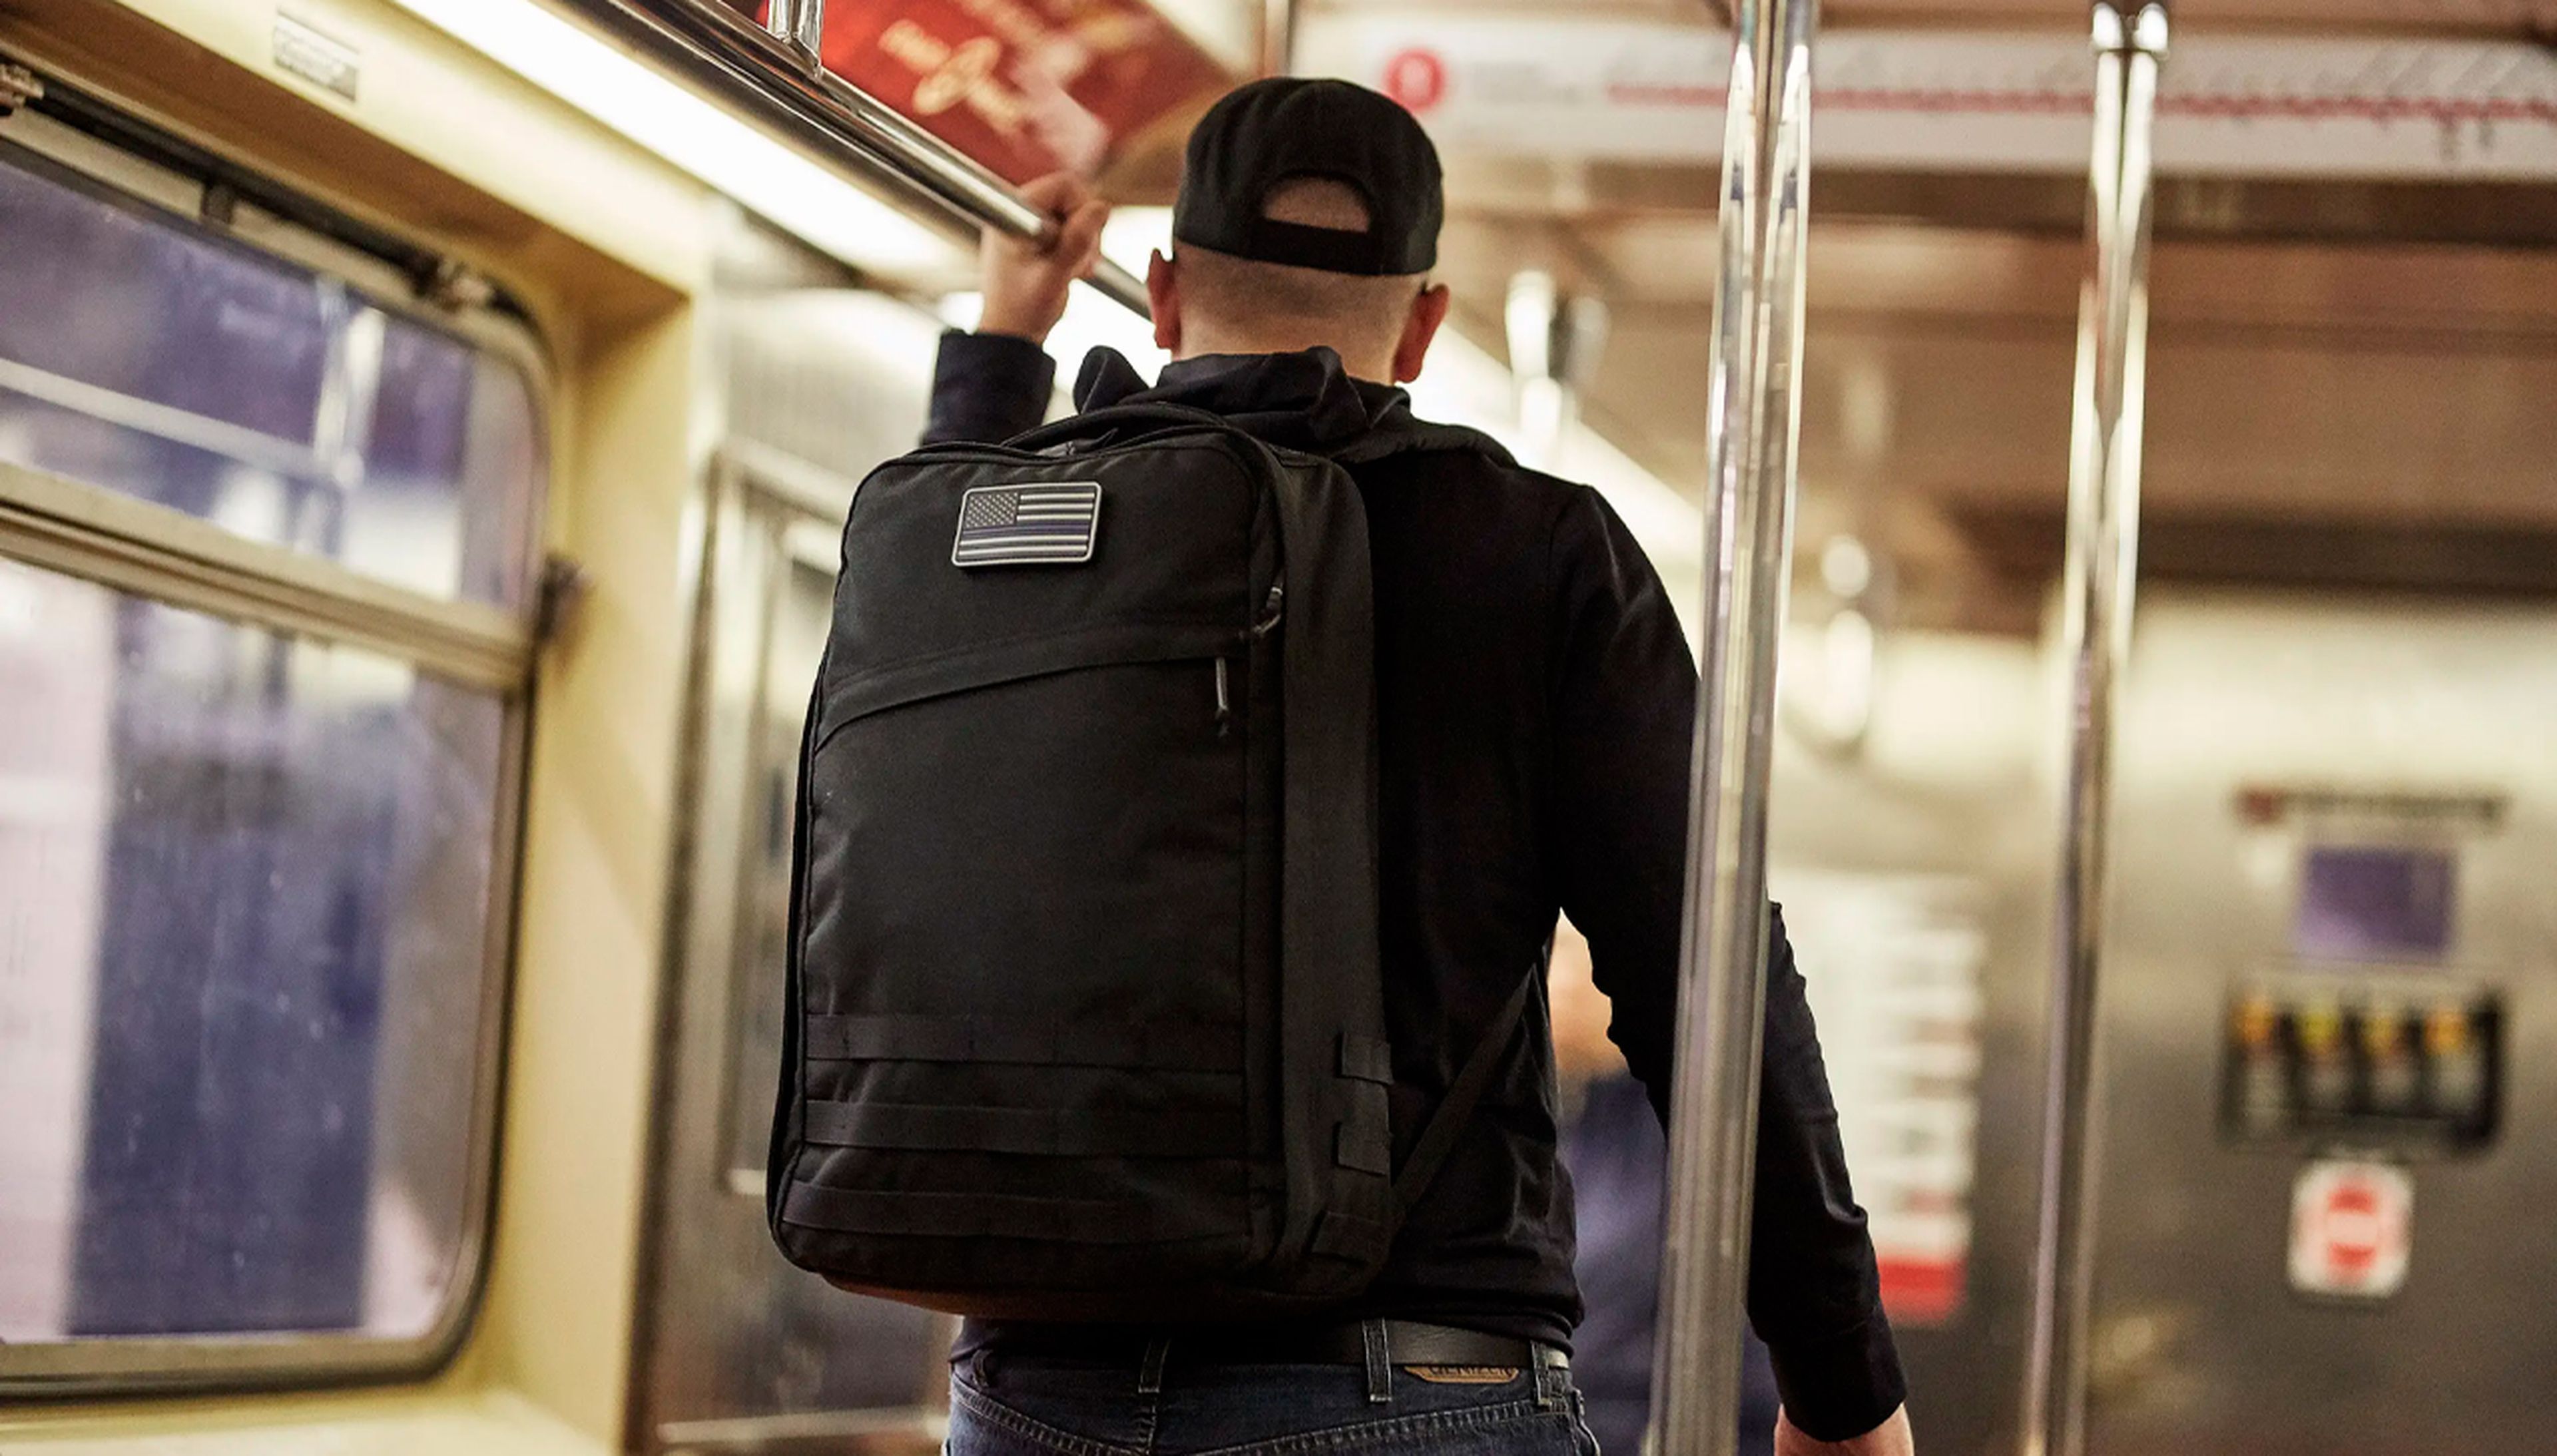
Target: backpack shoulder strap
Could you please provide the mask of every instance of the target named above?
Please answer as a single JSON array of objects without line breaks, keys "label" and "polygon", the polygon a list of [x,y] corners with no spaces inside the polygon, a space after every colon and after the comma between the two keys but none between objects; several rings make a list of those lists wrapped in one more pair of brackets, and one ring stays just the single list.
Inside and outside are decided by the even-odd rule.
[{"label": "backpack shoulder strap", "polygon": [[1183,405],[1151,402],[1105,406],[1081,412],[1036,428],[1006,442],[1010,449],[1037,452],[1082,445],[1099,446],[1150,432],[1184,428],[1206,428],[1242,434],[1231,421],[1210,411]]},{"label": "backpack shoulder strap", "polygon": [[809,864],[809,838],[811,825],[810,768],[821,716],[826,675],[822,656],[801,735],[794,782],[792,845],[785,952],[785,1011],[774,1119],[767,1151],[766,1207],[767,1225],[778,1229],[783,1199],[788,1191],[804,1120],[801,1062],[802,1008],[802,936]]},{"label": "backpack shoulder strap", "polygon": [[1398,1223],[1423,1194],[1472,1116],[1515,1037],[1541,974],[1526,976],[1468,1058],[1420,1133],[1393,1184],[1393,1200]]},{"label": "backpack shoulder strap", "polygon": [[1358,465],[1398,456],[1435,452],[1459,452],[1485,456],[1505,464],[1514,463],[1510,453],[1491,436],[1464,427],[1415,422],[1402,428],[1370,431],[1358,436],[1338,448],[1326,452],[1329,458],[1344,465]]}]

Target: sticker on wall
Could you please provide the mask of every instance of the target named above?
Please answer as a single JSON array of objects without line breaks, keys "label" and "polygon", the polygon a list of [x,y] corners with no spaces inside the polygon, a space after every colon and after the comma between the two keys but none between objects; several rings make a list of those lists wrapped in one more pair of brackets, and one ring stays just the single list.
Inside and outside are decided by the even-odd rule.
[{"label": "sticker on wall", "polygon": [[2407,1169],[2388,1163],[2364,1161],[2320,1161],[2305,1166],[2295,1185],[2289,1262],[2291,1285],[2300,1292],[2325,1297],[2369,1300],[2387,1299],[2403,1287],[2410,1263],[2413,1181]]},{"label": "sticker on wall", "polygon": [[272,30],[272,58],[276,67],[327,89],[350,101],[356,99],[360,72],[360,52],[352,45],[294,15],[277,13]]}]

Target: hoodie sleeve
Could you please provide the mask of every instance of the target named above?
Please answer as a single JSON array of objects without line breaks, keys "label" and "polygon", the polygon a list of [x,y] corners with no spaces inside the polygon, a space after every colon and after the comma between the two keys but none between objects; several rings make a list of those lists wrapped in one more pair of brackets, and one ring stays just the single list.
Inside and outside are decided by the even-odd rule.
[{"label": "hoodie sleeve", "polygon": [[1053,358],[1038,344],[1019,336],[950,331],[941,336],[923,444],[1003,442],[1038,426],[1045,417],[1053,390],[1056,368]]}]

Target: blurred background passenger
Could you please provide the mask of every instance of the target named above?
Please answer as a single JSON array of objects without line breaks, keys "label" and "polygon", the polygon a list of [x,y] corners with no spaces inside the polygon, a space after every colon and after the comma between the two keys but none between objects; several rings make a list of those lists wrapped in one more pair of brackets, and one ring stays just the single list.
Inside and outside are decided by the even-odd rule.
[{"label": "blurred background passenger", "polygon": [[[1645,1090],[1608,1037],[1609,1001],[1595,987],[1589,945],[1565,920],[1557,926],[1550,967],[1551,1023],[1562,1109],[1562,1160],[1572,1183],[1578,1240],[1573,1267],[1587,1311],[1574,1336],[1574,1368],[1587,1405],[1587,1421],[1605,1456],[1634,1456],[1641,1451],[1649,1413],[1661,1262],[1667,1154],[1665,1137]],[[1767,1350],[1752,1333],[1746,1337],[1738,1449],[1742,1456],[1769,1456],[1780,1401]]]}]

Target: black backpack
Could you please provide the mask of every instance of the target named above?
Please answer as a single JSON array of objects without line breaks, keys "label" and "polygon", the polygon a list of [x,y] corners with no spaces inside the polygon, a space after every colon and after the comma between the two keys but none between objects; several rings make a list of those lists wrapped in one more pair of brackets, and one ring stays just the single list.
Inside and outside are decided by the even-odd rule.
[{"label": "black backpack", "polygon": [[1004,1318],[1157,1321],[1268,1317],[1335,1305],[1373,1280],[1400,1222],[1477,1102],[1534,987],[1524,968],[1520,993],[1397,1161],[1379,950],[1373,607],[1365,508],[1341,462],[1480,441],[1465,431],[1371,434],[1331,459],[1278,449],[1203,410],[1133,402],[1092,411],[1001,446],[930,446],[873,471],[849,514],[831,631],[801,750],[784,1052],[767,1179],[768,1223],[786,1257],[847,1287],[950,1312]]}]

